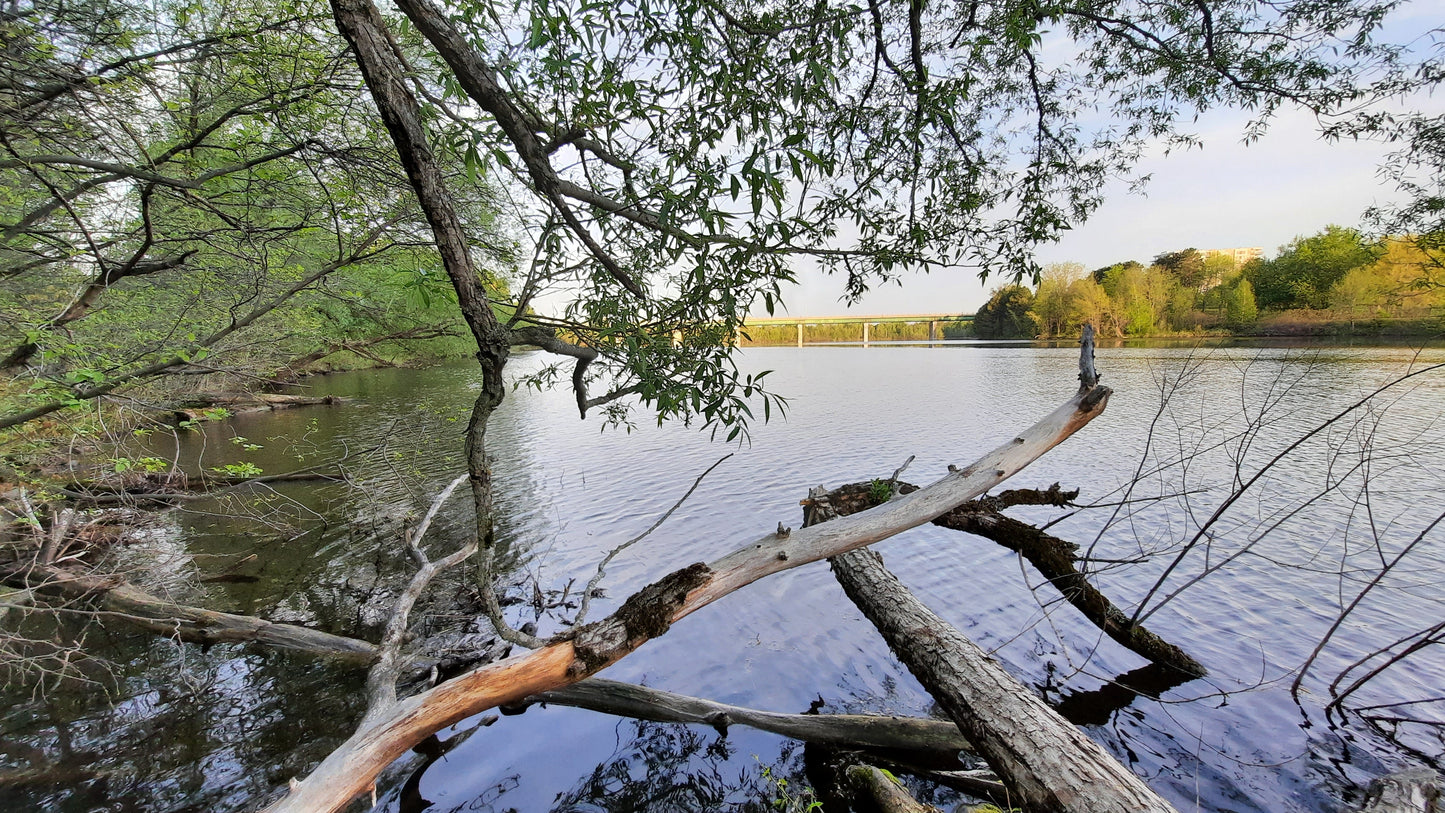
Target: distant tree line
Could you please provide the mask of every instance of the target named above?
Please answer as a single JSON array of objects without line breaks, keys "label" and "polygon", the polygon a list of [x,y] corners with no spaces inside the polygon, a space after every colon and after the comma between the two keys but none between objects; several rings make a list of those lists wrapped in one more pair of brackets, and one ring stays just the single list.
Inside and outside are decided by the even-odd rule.
[{"label": "distant tree line", "polygon": [[1148,267],[1136,261],[1124,261],[1090,271],[1075,262],[1044,266],[1034,289],[1016,283],[999,287],[977,313],[972,328],[980,338],[1019,338],[1073,335],[1084,321],[1092,322],[1104,336],[1122,337],[1217,328],[1239,331],[1254,328],[1264,312],[1302,311],[1301,315],[1344,322],[1436,316],[1445,305],[1445,248],[1439,235],[1368,238],[1358,230],[1332,225],[1311,236],[1300,236],[1281,248],[1274,259],[1256,259],[1240,266],[1230,255],[1202,252],[1193,248],[1159,254]]}]

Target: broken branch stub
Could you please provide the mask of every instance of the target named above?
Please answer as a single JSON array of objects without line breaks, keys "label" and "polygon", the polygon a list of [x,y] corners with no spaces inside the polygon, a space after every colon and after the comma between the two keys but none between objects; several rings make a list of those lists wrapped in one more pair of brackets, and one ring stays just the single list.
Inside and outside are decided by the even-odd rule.
[{"label": "broken branch stub", "polygon": [[392,705],[391,710],[360,729],[269,810],[276,811],[336,811],[367,789],[389,763],[435,731],[495,706],[577,682],[612,663],[688,615],[760,578],[880,541],[927,522],[958,505],[987,492],[1103,413],[1110,391],[1105,387],[1078,393],[1026,431],[963,469],[954,470],[932,485],[868,511],[783,536],[770,533],[706,565],[692,564],[639,591],[618,613],[525,654],[479,668]]}]

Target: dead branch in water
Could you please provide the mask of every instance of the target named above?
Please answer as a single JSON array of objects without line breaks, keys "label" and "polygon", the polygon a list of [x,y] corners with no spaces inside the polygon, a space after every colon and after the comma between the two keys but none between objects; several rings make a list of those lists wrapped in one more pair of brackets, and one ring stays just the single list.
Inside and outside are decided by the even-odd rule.
[{"label": "dead branch in water", "polygon": [[486,709],[575,683],[614,663],[689,614],[763,577],[877,542],[927,522],[1000,484],[1103,412],[1110,390],[1097,387],[1077,394],[1025,432],[963,469],[954,469],[935,484],[861,513],[822,525],[782,534],[770,533],[709,564],[697,563],[676,571],[632,595],[611,617],[577,628],[535,651],[479,668],[392,705],[382,714],[370,714],[356,732],[303,780],[294,782],[289,793],[268,809],[275,811],[335,811],[369,788],[386,765],[437,730]]}]

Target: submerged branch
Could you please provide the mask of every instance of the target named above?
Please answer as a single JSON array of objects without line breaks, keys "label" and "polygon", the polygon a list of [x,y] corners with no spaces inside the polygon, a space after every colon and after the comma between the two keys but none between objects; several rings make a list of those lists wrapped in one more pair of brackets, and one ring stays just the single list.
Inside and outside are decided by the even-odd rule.
[{"label": "submerged branch", "polygon": [[1110,391],[1098,387],[1074,396],[1026,432],[963,469],[952,471],[933,485],[854,516],[784,535],[768,534],[711,563],[699,563],[680,569],[632,595],[610,618],[578,628],[537,650],[474,670],[393,705],[385,715],[367,721],[305,779],[294,782],[289,793],[269,809],[276,811],[335,811],[364,791],[390,762],[440,728],[487,709],[578,682],[622,658],[691,613],[761,578],[885,539],[922,524],[998,485],[1103,413]]},{"label": "submerged branch", "polygon": [[378,648],[369,642],[284,623],[275,623],[256,617],[220,612],[178,604],[150,594],[118,578],[75,574],[60,568],[45,568],[28,573],[31,589],[58,592],[69,597],[96,600],[106,614],[156,634],[202,644],[227,643],[255,643],[277,648],[295,650],[355,663],[370,664],[378,657]]},{"label": "submerged branch", "polygon": [[741,725],[806,742],[829,745],[932,752],[952,759],[961,751],[974,751],[973,747],[951,722],[936,719],[856,714],[788,714],[762,711],[605,679],[591,678],[573,685],[540,693],[526,699],[527,703],[550,703],[657,722],[706,724],[724,733],[730,725]]},{"label": "submerged branch", "polygon": [[436,515],[458,487],[467,481],[469,475],[463,474],[452,481],[433,501],[418,528],[406,534],[407,548],[419,566],[406,588],[398,598],[383,635],[376,662],[372,667],[367,678],[368,708],[362,723],[381,716],[396,702],[396,682],[405,663],[401,656],[401,647],[404,642],[412,609],[421,595],[436,576],[473,555],[478,547],[475,539],[443,558],[434,562],[426,555],[420,544]]},{"label": "submerged branch", "polygon": [[[999,513],[1004,508],[1020,505],[1068,505],[1077,497],[1078,491],[1065,492],[1056,483],[1048,489],[1012,489],[993,496],[981,496],[932,520],[935,525],[984,537],[1020,554],[1054,586],[1066,600],[1113,640],[1153,662],[1176,670],[1190,677],[1203,677],[1208,671],[1183,650],[1135,623],[1077,569],[1077,546],[1028,524]],[[810,515],[824,505],[841,517],[869,508],[877,500],[872,483],[854,483],[826,492],[811,493],[804,503]],[[901,482],[892,490],[903,495],[914,492],[918,486]]]}]

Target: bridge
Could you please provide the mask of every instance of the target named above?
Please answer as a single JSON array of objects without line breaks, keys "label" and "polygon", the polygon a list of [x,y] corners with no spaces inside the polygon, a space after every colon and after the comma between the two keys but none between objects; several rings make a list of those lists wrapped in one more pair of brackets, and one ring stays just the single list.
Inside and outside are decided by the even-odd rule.
[{"label": "bridge", "polygon": [[870,326],[878,324],[893,323],[917,324],[926,322],[929,326],[928,341],[935,341],[939,340],[938,325],[942,322],[970,322],[974,318],[972,314],[914,314],[908,315],[835,316],[821,317],[779,317],[751,318],[745,319],[745,326],[768,326],[797,325],[797,346],[804,346],[805,330],[806,325],[851,324],[861,325],[862,342],[866,345],[870,340]]}]

